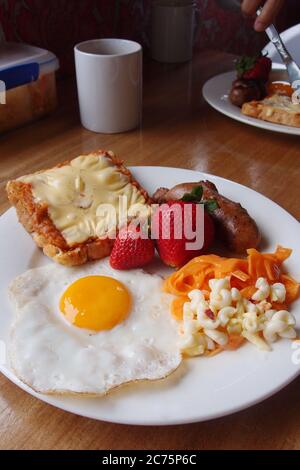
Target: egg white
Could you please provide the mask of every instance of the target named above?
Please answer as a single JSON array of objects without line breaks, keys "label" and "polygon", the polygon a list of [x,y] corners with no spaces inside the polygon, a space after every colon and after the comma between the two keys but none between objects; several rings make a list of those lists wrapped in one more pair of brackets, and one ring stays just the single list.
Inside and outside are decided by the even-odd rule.
[{"label": "egg white", "polygon": [[[172,297],[161,292],[162,280],[159,276],[147,274],[141,270],[123,271],[114,271],[107,260],[79,267],[69,268],[54,264],[28,271],[14,280],[9,289],[10,297],[14,311],[14,318],[9,347],[10,364],[19,379],[38,392],[48,394],[81,394],[102,395],[121,384],[141,380],[157,380],[165,377],[177,369],[182,360],[178,344],[178,329],[168,310]],[[133,302],[131,311],[127,319],[109,331],[93,332],[78,328],[68,323],[59,309],[59,300],[66,288],[76,280],[91,275],[101,275],[113,277],[123,283],[131,293]]]}]

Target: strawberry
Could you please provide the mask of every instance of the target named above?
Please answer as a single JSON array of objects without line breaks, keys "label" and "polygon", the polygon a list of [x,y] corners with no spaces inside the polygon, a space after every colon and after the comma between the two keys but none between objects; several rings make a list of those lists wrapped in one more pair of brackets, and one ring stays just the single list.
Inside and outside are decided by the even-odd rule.
[{"label": "strawberry", "polygon": [[[175,201],[171,201],[162,205],[154,214],[152,222],[152,226],[157,242],[157,249],[161,259],[167,265],[173,267],[181,267],[193,258],[200,255],[209,248],[214,238],[214,226],[212,220],[206,211],[204,211],[204,246],[200,249],[188,249],[187,244],[194,242],[196,237],[192,240],[186,238],[183,228],[185,218],[184,216],[185,210],[189,205],[189,214],[192,220],[189,219],[189,223],[194,233],[197,227],[196,222],[196,217],[198,216],[197,207],[199,205],[193,202]],[[182,217],[174,217],[177,210],[181,212]],[[174,209],[174,205],[177,205],[176,211]],[[179,238],[178,234],[182,234]]]},{"label": "strawberry", "polygon": [[131,226],[121,229],[114,244],[110,259],[110,264],[112,268],[119,270],[126,270],[143,267],[153,259],[155,252],[154,242],[149,238],[143,238],[139,229]]},{"label": "strawberry", "polygon": [[272,60],[265,56],[255,57],[251,57],[243,56],[236,64],[236,68],[238,73],[238,77],[248,80],[256,80],[266,82],[268,81],[272,66]]}]

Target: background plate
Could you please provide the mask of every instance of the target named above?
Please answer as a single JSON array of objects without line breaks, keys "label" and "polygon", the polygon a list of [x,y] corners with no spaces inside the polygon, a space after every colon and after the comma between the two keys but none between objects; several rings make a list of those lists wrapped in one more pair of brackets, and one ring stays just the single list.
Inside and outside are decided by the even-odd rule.
[{"label": "background plate", "polygon": [[[87,417],[112,422],[143,425],[161,425],[187,423],[210,419],[226,415],[245,408],[258,402],[280,390],[299,374],[300,366],[292,362],[292,343],[287,340],[282,340],[275,344],[272,352],[261,352],[248,343],[236,352],[226,352],[211,358],[196,358],[184,361],[181,367],[170,377],[160,382],[133,384],[112,392],[109,396],[101,398],[75,398],[47,396],[37,394],[18,380],[5,363],[0,365],[0,371],[17,385],[32,395],[59,408]],[[173,168],[153,167],[133,167],[132,171],[141,184],[151,193],[159,186],[170,187],[181,182],[209,179],[216,184],[221,193],[243,204],[255,218],[264,236],[264,249],[274,250],[277,243],[294,249],[293,256],[286,264],[287,268],[296,278],[300,279],[300,230],[299,223],[290,215],[272,201],[248,188],[221,178],[193,171]],[[30,237],[17,222],[15,212],[12,208],[0,218],[0,284],[1,306],[0,339],[5,344],[8,339],[12,313],[7,299],[7,287],[14,277],[31,268],[50,263],[35,246]],[[300,323],[300,301],[293,305],[292,311],[298,318],[298,328]]]},{"label": "background plate", "polygon": [[[246,124],[271,131],[276,132],[295,135],[300,135],[300,128],[298,128],[271,123],[247,116],[242,114],[240,108],[230,103],[228,96],[231,89],[232,83],[236,78],[236,72],[232,71],[215,76],[206,82],[202,91],[204,99],[215,109],[225,115],[231,118]],[[273,69],[271,77],[271,81],[282,80],[287,80],[286,69],[280,64],[273,64]]]}]

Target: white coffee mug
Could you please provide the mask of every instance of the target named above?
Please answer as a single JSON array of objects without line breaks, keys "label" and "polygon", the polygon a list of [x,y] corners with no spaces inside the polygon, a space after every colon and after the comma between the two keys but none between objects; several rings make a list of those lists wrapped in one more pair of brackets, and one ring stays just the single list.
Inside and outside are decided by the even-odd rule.
[{"label": "white coffee mug", "polygon": [[196,19],[196,6],[194,0],[155,0],[152,5],[151,26],[151,52],[152,58],[160,62],[167,63],[178,63],[188,61],[192,59],[193,51],[193,45],[195,33]]},{"label": "white coffee mug", "polygon": [[75,48],[75,60],[79,105],[82,125],[92,131],[102,133],[119,133],[137,128],[141,124],[142,106],[142,45],[132,41],[119,39],[98,39],[80,43]]}]

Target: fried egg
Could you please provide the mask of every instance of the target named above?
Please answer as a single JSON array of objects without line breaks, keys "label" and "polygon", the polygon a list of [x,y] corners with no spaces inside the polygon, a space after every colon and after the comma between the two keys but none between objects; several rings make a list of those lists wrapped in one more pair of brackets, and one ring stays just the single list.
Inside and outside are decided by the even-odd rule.
[{"label": "fried egg", "polygon": [[128,382],[143,380],[157,380],[167,376],[177,369],[182,360],[178,344],[178,336],[176,323],[169,314],[169,308],[172,297],[162,292],[162,280],[159,276],[147,274],[141,270],[123,271],[114,271],[106,260],[77,268],[68,268],[54,264],[28,271],[13,281],[10,287],[10,296],[14,309],[14,319],[10,338],[9,353],[11,365],[19,379],[38,392],[48,394],[79,394],[102,395],[114,388]]}]

